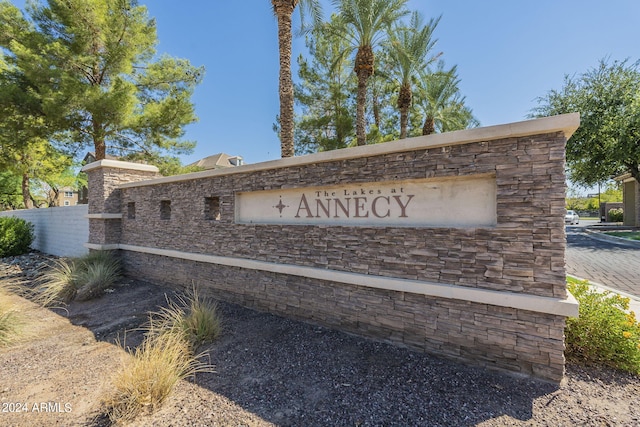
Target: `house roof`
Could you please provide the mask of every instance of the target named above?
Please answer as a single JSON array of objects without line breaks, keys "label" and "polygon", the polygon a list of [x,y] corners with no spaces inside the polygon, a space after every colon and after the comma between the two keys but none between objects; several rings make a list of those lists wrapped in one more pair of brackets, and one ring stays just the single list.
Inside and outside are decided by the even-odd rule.
[{"label": "house roof", "polygon": [[237,156],[231,156],[222,152],[217,154],[206,157],[188,165],[189,166],[195,166],[200,167],[206,170],[215,169],[225,168],[237,166],[239,164],[232,162],[241,157]]},{"label": "house roof", "polygon": [[[83,159],[83,164],[87,164],[92,163],[96,161],[96,157],[95,152],[88,152]],[[117,160],[120,158],[107,154],[106,153],[105,158],[105,159],[110,160]]]}]

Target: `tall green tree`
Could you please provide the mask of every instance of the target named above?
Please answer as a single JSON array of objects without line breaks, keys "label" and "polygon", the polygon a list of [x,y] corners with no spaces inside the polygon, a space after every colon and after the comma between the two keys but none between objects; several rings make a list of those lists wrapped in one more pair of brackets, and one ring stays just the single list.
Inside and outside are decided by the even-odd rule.
[{"label": "tall green tree", "polygon": [[295,100],[300,109],[300,114],[296,119],[296,152],[301,154],[345,148],[355,136],[353,117],[350,112],[354,102],[351,93],[355,91],[355,80],[351,71],[348,60],[339,54],[347,47],[344,39],[317,28],[307,38],[306,43],[311,59],[306,59],[301,55],[298,59],[300,83],[295,85]]},{"label": "tall green tree", "polygon": [[627,60],[609,62],[604,58],[597,66],[577,76],[565,76],[563,88],[556,90],[552,90],[538,100],[538,106],[532,115],[540,117],[575,112],[580,112],[581,125],[567,142],[566,156],[570,179],[577,184],[587,187],[604,182],[614,176],[629,172],[636,181],[640,184],[640,71],[638,62],[632,63]]},{"label": "tall green tree", "polygon": [[5,171],[0,172],[0,210],[12,210],[24,208],[21,191],[21,178],[13,174],[9,171],[3,170]]},{"label": "tall green tree", "polygon": [[[21,186],[22,204],[27,209],[40,206],[36,203],[32,189],[35,184],[49,183],[53,188],[57,188],[55,183],[59,182],[60,173],[71,166],[72,160],[68,155],[56,149],[46,140],[38,138],[31,138],[24,144],[17,139],[18,143],[13,144],[7,143],[4,138],[0,138],[2,142],[2,151],[0,155],[0,168],[21,179]],[[16,134],[17,138],[22,138],[21,134]]]},{"label": "tall green tree", "polygon": [[459,87],[460,80],[457,75],[457,65],[448,70],[445,70],[443,61],[439,61],[436,70],[423,73],[418,82],[417,89],[416,105],[423,115],[424,119],[422,134],[426,135],[438,132],[445,132],[479,126],[479,122],[473,115],[472,110],[465,105],[465,97],[461,95]]},{"label": "tall green tree", "polygon": [[354,63],[354,71],[358,79],[356,113],[356,127],[357,145],[366,145],[366,108],[368,80],[374,73],[376,64],[374,50],[385,38],[392,24],[410,12],[405,9],[407,0],[332,0],[339,14],[337,24],[327,27],[331,31],[336,32],[349,41],[349,47],[345,53],[356,51]]},{"label": "tall green tree", "polygon": [[409,110],[412,106],[413,86],[413,79],[418,75],[432,62],[440,55],[428,56],[438,40],[433,38],[433,33],[441,17],[430,20],[426,25],[420,12],[414,11],[411,16],[409,27],[399,22],[395,23],[387,44],[391,67],[389,71],[398,86],[397,107],[400,113],[400,139],[406,138],[409,119]]},{"label": "tall green tree", "polygon": [[2,0],[0,4],[0,46],[8,52],[9,59],[24,75],[41,98],[43,115],[47,121],[68,130],[64,137],[73,144],[92,145],[98,160],[103,159],[108,150],[119,152],[187,152],[193,148],[193,143],[182,140],[184,126],[197,120],[190,98],[194,89],[201,80],[204,68],[193,67],[187,60],[163,56],[157,57],[155,49],[157,42],[155,21],[148,16],[146,7],[140,5],[134,0],[49,0],[44,4],[37,2],[29,3],[26,16],[8,1]]},{"label": "tall green tree", "polygon": [[4,56],[0,54],[0,168],[19,178],[21,182],[22,205],[28,209],[34,206],[31,190],[32,180],[40,178],[48,175],[57,168],[64,168],[70,161],[69,157],[55,148],[50,144],[49,139],[58,129],[46,120],[42,107],[42,99],[35,86],[28,80],[20,69],[6,61]]},{"label": "tall green tree", "polygon": [[311,12],[313,18],[317,23],[321,18],[320,0],[271,0],[274,13],[277,19],[278,31],[279,57],[280,66],[279,71],[279,86],[280,112],[278,116],[278,131],[281,141],[281,158],[294,156],[294,88],[291,71],[292,39],[292,14],[300,2],[301,17],[305,9]]}]

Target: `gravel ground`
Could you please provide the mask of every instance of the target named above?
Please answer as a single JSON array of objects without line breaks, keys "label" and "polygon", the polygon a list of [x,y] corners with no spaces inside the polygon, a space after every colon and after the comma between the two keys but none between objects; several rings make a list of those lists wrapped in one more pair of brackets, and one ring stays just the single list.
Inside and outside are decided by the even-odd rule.
[{"label": "gravel ground", "polygon": [[[215,369],[214,373],[198,374],[194,380],[181,382],[169,400],[155,413],[143,416],[130,425],[137,426],[563,426],[640,426],[640,377],[605,369],[568,364],[565,383],[559,386],[536,380],[476,368],[430,355],[419,353],[316,326],[246,309],[235,305],[219,303],[225,327],[221,338],[211,345],[198,349],[206,352]],[[113,344],[116,338],[146,320],[147,313],[160,307],[173,291],[148,283],[125,280],[111,292],[94,301],[70,304],[65,310],[44,310],[20,298],[21,309],[35,322],[26,339],[14,346],[0,350],[0,400],[7,409],[9,402],[25,402],[30,411],[0,412],[0,426],[95,426],[107,424],[100,416],[100,398],[110,389],[109,377],[126,353]],[[46,258],[38,253],[28,256],[0,259],[0,280],[29,280]],[[33,410],[33,403],[57,401],[62,409],[66,403],[73,410],[42,413]],[[127,344],[132,346],[140,338],[128,331]]]}]

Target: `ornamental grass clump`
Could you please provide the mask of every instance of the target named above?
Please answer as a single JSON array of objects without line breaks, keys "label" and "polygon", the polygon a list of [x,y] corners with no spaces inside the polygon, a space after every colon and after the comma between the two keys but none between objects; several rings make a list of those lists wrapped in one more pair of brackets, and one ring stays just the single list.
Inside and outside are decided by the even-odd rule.
[{"label": "ornamental grass clump", "polygon": [[90,254],[80,259],[78,263],[78,275],[77,282],[79,286],[75,298],[77,300],[82,301],[94,298],[102,294],[104,290],[116,283],[121,278],[121,269],[119,261],[111,252],[105,251],[98,251]]},{"label": "ornamental grass clump", "polygon": [[16,316],[14,312],[5,307],[4,303],[0,303],[0,347],[4,347],[10,344],[17,332],[17,323]]},{"label": "ornamental grass clump", "polygon": [[220,333],[220,320],[217,314],[215,304],[208,300],[200,298],[195,288],[188,296],[178,298],[178,302],[168,301],[168,306],[150,315],[143,343],[125,360],[120,370],[114,375],[113,382],[115,391],[105,401],[106,414],[113,423],[122,423],[127,422],[144,413],[151,413],[162,404],[169,395],[178,381],[201,372],[213,372],[213,366],[201,362],[206,353],[195,354],[195,349],[199,344],[214,340]]},{"label": "ornamental grass clump", "polygon": [[212,300],[201,297],[195,287],[184,296],[179,296],[176,302],[172,301],[168,301],[168,305],[155,313],[154,321],[160,326],[156,328],[164,333],[174,333],[182,335],[195,348],[202,344],[212,342],[220,335],[221,329],[221,321],[217,311],[217,305]]},{"label": "ornamental grass clump", "polygon": [[629,311],[629,299],[607,291],[603,292],[598,292],[588,285],[588,281],[568,283],[568,289],[580,303],[579,314],[578,318],[568,318],[565,331],[566,343],[566,353],[568,358],[588,363],[600,364],[640,375],[640,324],[637,320],[634,312]]},{"label": "ornamental grass clump", "polygon": [[22,323],[22,319],[14,308],[8,297],[11,292],[5,284],[0,283],[0,347],[5,347],[9,345],[18,337]]},{"label": "ornamental grass clump", "polygon": [[62,304],[70,302],[74,298],[77,291],[78,283],[78,277],[76,264],[73,260],[61,259],[56,259],[36,280],[36,286],[33,292],[33,299],[39,304],[43,306],[49,306]]},{"label": "ornamental grass clump", "polygon": [[121,277],[121,269],[118,259],[109,251],[97,251],[80,258],[70,259],[58,259],[37,279],[34,294],[34,300],[44,306],[64,304],[74,300],[87,300],[98,296],[106,289],[114,284]]},{"label": "ornamental grass clump", "polygon": [[211,366],[199,362],[201,355],[193,355],[190,344],[180,334],[170,334],[151,331],[140,346],[124,360],[120,370],[113,377],[114,392],[105,400],[106,414],[113,423],[123,423],[131,420],[141,414],[151,413],[159,407],[170,394],[177,382],[183,379],[194,375],[199,372],[211,372]]}]

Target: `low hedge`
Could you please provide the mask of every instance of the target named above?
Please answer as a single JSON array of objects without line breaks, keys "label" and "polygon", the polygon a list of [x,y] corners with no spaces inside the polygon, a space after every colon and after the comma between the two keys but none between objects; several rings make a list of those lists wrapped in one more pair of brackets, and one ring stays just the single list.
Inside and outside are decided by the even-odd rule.
[{"label": "low hedge", "polygon": [[34,225],[23,219],[15,217],[0,217],[0,257],[20,255],[29,252],[30,246],[34,239]]}]

